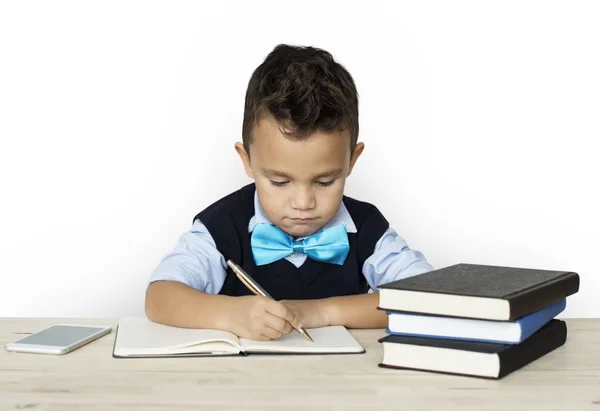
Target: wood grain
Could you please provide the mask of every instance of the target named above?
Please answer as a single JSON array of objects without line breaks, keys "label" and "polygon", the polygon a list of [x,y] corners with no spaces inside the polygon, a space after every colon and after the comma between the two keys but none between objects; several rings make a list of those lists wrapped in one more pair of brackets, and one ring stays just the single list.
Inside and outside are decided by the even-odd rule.
[{"label": "wood grain", "polygon": [[[386,334],[381,330],[352,330],[353,334],[366,349],[365,355],[298,356],[253,355],[246,357],[152,359],[116,359],[111,356],[115,332],[64,356],[0,352],[0,410],[151,410],[353,410],[529,410],[593,410],[600,411],[600,319],[567,319],[568,332],[567,343],[562,347],[522,369],[498,381],[411,371],[391,370],[378,367],[382,357],[382,346],[376,341]],[[5,344],[59,322],[117,325],[117,319],[9,318],[0,318],[0,345]]]}]

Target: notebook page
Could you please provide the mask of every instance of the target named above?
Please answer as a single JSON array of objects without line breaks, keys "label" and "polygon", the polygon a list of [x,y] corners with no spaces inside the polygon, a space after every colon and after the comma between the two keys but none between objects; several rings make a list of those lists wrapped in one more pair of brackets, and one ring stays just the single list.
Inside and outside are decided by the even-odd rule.
[{"label": "notebook page", "polygon": [[365,350],[344,326],[330,326],[321,328],[307,329],[308,334],[313,338],[314,342],[309,341],[295,331],[289,334],[283,335],[279,340],[263,341],[256,341],[240,338],[241,345],[246,352],[282,353],[361,353]]},{"label": "notebook page", "polygon": [[152,322],[146,318],[127,317],[120,320],[118,325],[115,344],[114,354],[118,356],[143,355],[149,355],[214,352],[240,352],[239,339],[234,334],[224,331],[216,330],[180,328]]}]

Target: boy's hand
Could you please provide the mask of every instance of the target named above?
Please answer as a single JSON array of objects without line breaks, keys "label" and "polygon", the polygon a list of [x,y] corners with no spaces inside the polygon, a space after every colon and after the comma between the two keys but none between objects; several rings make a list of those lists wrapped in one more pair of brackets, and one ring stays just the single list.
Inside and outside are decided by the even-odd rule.
[{"label": "boy's hand", "polygon": [[327,310],[328,308],[326,299],[320,300],[285,300],[279,301],[296,313],[300,321],[305,328],[313,328],[322,327],[330,325]]},{"label": "boy's hand", "polygon": [[229,324],[228,329],[240,337],[253,340],[268,340],[280,338],[282,334],[287,334],[293,331],[293,328],[299,328],[301,325],[299,318],[292,310],[285,305],[281,303],[262,296],[243,296],[232,299],[231,309],[228,313],[228,318]]}]

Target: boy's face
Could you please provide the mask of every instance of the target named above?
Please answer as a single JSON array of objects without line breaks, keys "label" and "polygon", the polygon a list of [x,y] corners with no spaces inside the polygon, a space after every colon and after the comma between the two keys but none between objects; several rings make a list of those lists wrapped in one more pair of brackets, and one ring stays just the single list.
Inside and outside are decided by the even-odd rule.
[{"label": "boy's face", "polygon": [[341,203],[346,179],[364,148],[363,143],[357,143],[353,157],[350,152],[350,138],[348,132],[326,132],[318,131],[303,140],[289,139],[282,134],[276,121],[270,117],[265,117],[258,122],[253,131],[253,140],[249,148],[250,153],[246,153],[241,143],[236,143],[236,150],[243,162],[247,175],[254,179],[260,204],[267,217],[282,230],[295,237],[309,235],[317,231],[334,217]]}]

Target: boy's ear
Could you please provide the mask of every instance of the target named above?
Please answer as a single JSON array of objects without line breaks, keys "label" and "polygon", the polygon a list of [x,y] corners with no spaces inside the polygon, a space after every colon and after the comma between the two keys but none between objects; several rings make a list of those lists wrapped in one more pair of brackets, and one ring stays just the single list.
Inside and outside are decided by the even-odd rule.
[{"label": "boy's ear", "polygon": [[354,152],[351,157],[350,164],[348,173],[348,177],[350,175],[355,164],[357,160],[360,156],[362,153],[364,149],[364,143],[360,142],[358,144],[357,142]]},{"label": "boy's ear", "polygon": [[254,175],[251,167],[250,162],[249,156],[244,147],[242,143],[236,141],[235,145],[235,149],[241,159],[246,173],[249,178],[254,179]]}]

